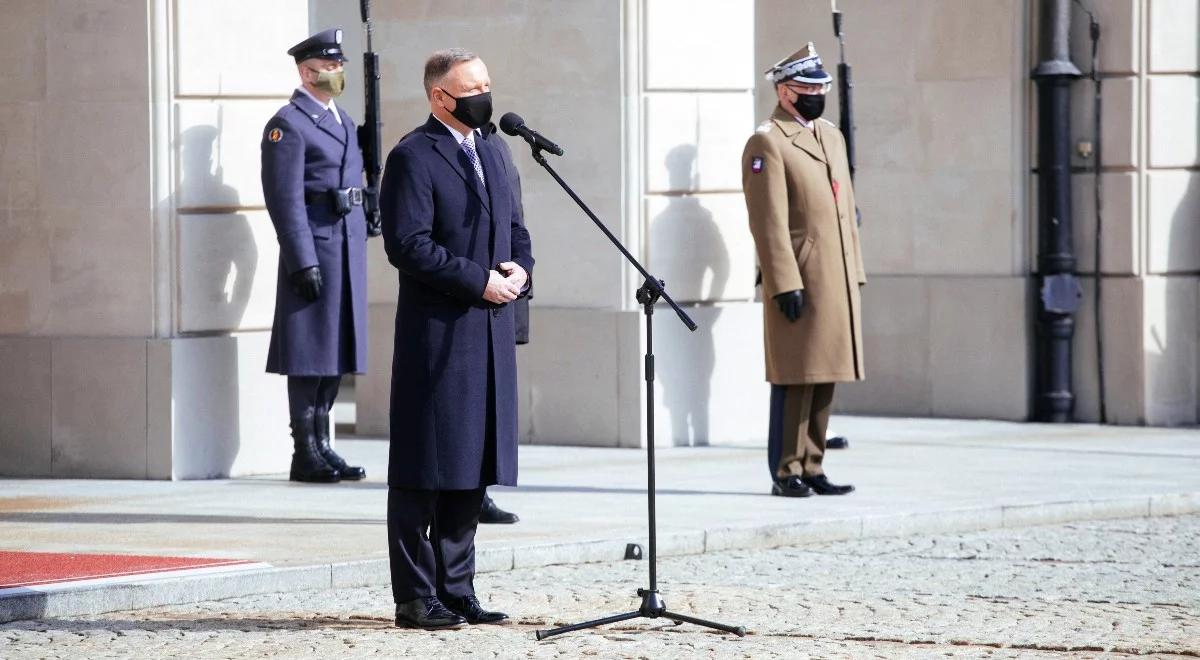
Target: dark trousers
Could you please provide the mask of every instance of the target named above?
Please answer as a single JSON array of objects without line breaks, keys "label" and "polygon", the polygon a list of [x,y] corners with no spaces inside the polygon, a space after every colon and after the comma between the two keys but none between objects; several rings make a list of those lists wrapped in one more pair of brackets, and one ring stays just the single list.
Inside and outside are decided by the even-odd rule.
[{"label": "dark trousers", "polygon": [[423,597],[462,597],[474,594],[475,554],[474,540],[485,489],[432,491],[405,489],[390,487],[388,493],[387,524],[392,587],[395,602],[400,603]]},{"label": "dark trousers", "polygon": [[806,385],[772,385],[768,447],[768,466],[773,479],[784,479],[790,476],[815,476],[823,474],[823,457],[825,450],[825,438],[832,407],[834,383]]},{"label": "dark trousers", "polygon": [[288,390],[289,410],[292,420],[302,417],[305,411],[310,410],[321,412],[327,412],[331,409],[339,389],[341,380],[340,376],[287,376]]}]

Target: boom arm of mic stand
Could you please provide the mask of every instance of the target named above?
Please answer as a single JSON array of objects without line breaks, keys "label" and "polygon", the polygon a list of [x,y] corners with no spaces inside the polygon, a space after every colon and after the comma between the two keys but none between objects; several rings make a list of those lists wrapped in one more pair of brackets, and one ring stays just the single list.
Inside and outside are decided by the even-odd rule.
[{"label": "boom arm of mic stand", "polygon": [[533,157],[555,180],[577,204],[634,268],[644,277],[646,282],[645,286],[652,287],[657,295],[661,296],[675,312],[682,323],[691,331],[695,331],[699,327],[690,317],[670,296],[666,291],[660,280],[651,275],[596,215],[591,210],[586,204],[557,173],[548,162],[540,148],[535,145],[530,145]]}]

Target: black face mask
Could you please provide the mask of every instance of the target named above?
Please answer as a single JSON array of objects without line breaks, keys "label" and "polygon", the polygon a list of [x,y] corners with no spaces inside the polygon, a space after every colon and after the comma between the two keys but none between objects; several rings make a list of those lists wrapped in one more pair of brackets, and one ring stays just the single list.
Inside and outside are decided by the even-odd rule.
[{"label": "black face mask", "polygon": [[456,100],[456,108],[450,113],[453,117],[472,129],[477,129],[483,127],[490,121],[493,112],[491,95],[489,91],[474,96],[454,97],[446,92],[447,96]]},{"label": "black face mask", "polygon": [[796,110],[805,120],[810,121],[814,120],[822,115],[825,107],[825,95],[821,94],[798,94],[796,100],[792,103]]}]

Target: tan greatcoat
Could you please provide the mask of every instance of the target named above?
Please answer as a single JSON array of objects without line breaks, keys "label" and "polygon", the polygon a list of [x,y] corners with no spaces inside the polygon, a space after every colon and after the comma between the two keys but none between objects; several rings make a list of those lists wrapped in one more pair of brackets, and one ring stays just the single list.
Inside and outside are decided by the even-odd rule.
[{"label": "tan greatcoat", "polygon": [[[866,282],[855,217],[855,205],[844,139],[838,127],[819,118],[810,130],[778,106],[771,119],[763,123],[747,143],[742,158],[743,188],[762,277],[767,381],[782,386],[856,381],[865,377],[862,344],[860,286]],[[772,299],[777,293],[803,289],[805,301],[798,320],[790,323]]]}]

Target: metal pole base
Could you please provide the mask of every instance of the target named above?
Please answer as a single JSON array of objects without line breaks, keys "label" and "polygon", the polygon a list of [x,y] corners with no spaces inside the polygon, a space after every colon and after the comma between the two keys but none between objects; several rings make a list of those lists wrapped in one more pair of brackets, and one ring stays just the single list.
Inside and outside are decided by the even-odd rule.
[{"label": "metal pole base", "polygon": [[743,638],[746,634],[745,627],[728,625],[668,611],[664,602],[658,592],[639,588],[638,593],[643,599],[639,610],[610,616],[552,629],[535,630],[536,640],[544,640],[550,637],[566,633],[628,620],[636,618],[665,618],[672,621],[677,625],[689,623],[733,634]]}]

